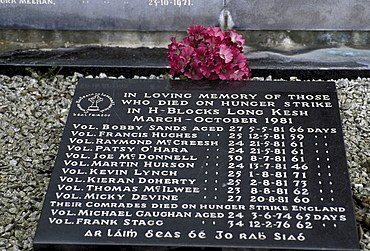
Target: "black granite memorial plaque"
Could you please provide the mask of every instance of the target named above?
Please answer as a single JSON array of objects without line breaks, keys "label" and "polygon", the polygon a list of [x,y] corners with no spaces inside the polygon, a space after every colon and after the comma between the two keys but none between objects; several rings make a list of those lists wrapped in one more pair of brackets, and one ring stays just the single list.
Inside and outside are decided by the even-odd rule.
[{"label": "black granite memorial plaque", "polygon": [[112,250],[128,246],[164,246],[257,248],[321,250],[355,250],[359,248],[335,87],[334,83],[320,82],[208,82],[196,81],[83,79],[78,84],[68,118],[34,241],[35,250],[96,250]]},{"label": "black granite memorial plaque", "polygon": [[339,0],[335,1],[327,0],[293,0],[260,0],[256,1],[244,0],[232,1],[234,0],[227,0],[227,4],[236,27],[239,29],[254,30],[369,30],[367,18],[370,13],[370,2],[366,0],[358,0],[354,1],[348,0]]},{"label": "black granite memorial plaque", "polygon": [[216,26],[223,7],[223,0],[209,0],[205,1],[201,0],[112,0],[108,1],[96,0],[83,1],[77,0],[7,0],[0,2],[0,28],[5,28],[48,29],[71,30],[128,30],[151,31],[184,31],[190,26],[194,24],[201,24],[207,26]]}]

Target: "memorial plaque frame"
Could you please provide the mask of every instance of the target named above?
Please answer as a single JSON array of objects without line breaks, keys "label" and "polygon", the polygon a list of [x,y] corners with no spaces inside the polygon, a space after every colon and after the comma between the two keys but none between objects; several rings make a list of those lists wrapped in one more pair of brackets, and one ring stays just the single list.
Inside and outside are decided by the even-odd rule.
[{"label": "memorial plaque frame", "polygon": [[356,228],[335,85],[329,82],[266,82],[136,80],[81,79],[76,89],[34,241],[34,250],[91,250],[118,249],[124,246],[159,246],[212,247],[323,250],[358,250],[359,246]]}]

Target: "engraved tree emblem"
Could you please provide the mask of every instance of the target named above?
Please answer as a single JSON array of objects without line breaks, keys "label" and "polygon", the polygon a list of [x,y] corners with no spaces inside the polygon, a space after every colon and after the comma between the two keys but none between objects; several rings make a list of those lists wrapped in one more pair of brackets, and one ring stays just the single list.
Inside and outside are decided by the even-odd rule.
[{"label": "engraved tree emblem", "polygon": [[98,105],[98,104],[104,100],[104,99],[99,96],[99,94],[95,94],[94,96],[88,99],[91,103],[91,104],[87,109],[87,111],[99,111],[100,109]]}]

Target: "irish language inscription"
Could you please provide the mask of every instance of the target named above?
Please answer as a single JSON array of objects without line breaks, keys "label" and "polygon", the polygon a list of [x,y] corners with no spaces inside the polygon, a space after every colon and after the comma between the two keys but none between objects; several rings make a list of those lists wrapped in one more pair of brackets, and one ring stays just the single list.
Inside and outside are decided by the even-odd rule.
[{"label": "irish language inscription", "polygon": [[35,240],[35,245],[59,243],[114,245],[139,245],[243,247],[309,248],[313,249],[328,248],[335,250],[354,250],[358,247],[336,95],[333,83],[302,83],[232,82],[214,87],[211,83],[192,84],[179,82],[128,80],[123,81],[101,80],[83,80],[78,85],[64,134]]}]

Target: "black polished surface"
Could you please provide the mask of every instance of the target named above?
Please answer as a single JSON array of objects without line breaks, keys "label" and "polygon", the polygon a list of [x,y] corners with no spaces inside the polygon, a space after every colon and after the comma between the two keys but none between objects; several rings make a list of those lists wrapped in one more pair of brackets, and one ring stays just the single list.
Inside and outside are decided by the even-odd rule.
[{"label": "black polished surface", "polygon": [[101,250],[126,248],[130,246],[175,247],[251,248],[325,250],[359,250],[335,86],[329,82],[268,82],[129,80],[83,79],[78,84],[63,136],[34,242],[35,250]]}]

